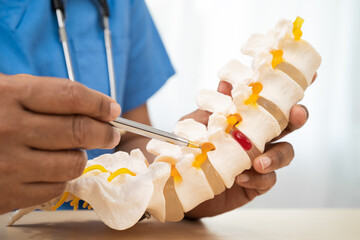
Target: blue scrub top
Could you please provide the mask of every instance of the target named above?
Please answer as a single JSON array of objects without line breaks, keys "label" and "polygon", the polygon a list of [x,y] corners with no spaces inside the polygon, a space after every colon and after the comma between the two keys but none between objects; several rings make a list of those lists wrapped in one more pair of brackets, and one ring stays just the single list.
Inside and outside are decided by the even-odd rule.
[{"label": "blue scrub top", "polygon": [[[174,70],[146,5],[143,0],[108,0],[110,11],[110,27],[112,32],[113,50],[116,79],[117,100],[124,112],[131,110],[143,104],[174,74]],[[62,48],[59,38],[58,27],[55,14],[51,6],[51,1],[17,0],[0,0],[0,73],[11,74],[25,73],[40,76],[50,76],[67,78],[67,72]],[[69,43],[76,80],[90,88],[97,90],[108,95],[110,94],[103,33],[99,9],[93,0],[64,0],[66,11],[66,24]],[[88,151],[88,158],[91,159],[102,154],[113,151],[96,149]]]}]

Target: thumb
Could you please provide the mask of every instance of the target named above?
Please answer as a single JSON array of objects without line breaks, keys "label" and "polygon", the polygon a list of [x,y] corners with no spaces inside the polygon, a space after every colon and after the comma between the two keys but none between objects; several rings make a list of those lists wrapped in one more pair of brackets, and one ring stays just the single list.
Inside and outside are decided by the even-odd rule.
[{"label": "thumb", "polygon": [[220,81],[218,87],[217,91],[221,93],[226,95],[231,96],[232,85],[229,83],[224,81]]}]

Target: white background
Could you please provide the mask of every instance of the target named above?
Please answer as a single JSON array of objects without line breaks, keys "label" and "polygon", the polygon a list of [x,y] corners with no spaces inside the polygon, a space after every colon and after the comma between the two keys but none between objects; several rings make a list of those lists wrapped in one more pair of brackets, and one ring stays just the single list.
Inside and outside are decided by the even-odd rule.
[{"label": "white background", "polygon": [[271,191],[252,202],[248,207],[360,207],[360,99],[358,91],[360,90],[359,58],[360,52],[360,1],[354,0],[337,1],[333,0],[273,0],[269,1],[247,0],[147,0],[148,4],[168,51],[177,73],[149,102],[152,124],[162,129],[171,131],[178,119],[196,108],[194,97],[199,89],[206,88],[216,89],[218,83],[217,74],[218,69],[229,60],[236,58],[249,65],[251,64],[251,58],[241,55],[240,49],[242,45],[252,33],[259,32],[264,33],[275,25],[279,17],[294,20],[298,15],[305,19],[303,27],[303,38],[311,43],[321,54],[323,61],[318,73],[318,79],[307,91],[302,103],[308,107],[310,114],[309,120],[305,127],[285,139],[293,144],[297,155],[290,166],[278,171],[278,182]]}]

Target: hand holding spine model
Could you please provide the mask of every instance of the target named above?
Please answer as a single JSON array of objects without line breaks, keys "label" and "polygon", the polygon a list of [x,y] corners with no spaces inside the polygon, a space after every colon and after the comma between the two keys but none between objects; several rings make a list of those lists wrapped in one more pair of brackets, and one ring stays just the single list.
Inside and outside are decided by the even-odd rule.
[{"label": "hand holding spine model", "polygon": [[123,152],[117,152],[113,154],[106,154],[89,161],[82,176],[69,182],[65,191],[61,196],[46,203],[16,211],[10,219],[9,226],[26,214],[36,209],[55,210],[64,202],[69,201],[77,210],[80,198],[85,201],[83,207],[92,208],[103,222],[110,227],[119,230],[127,229],[137,223],[142,216],[146,212],[161,222],[168,221],[180,221],[188,211],[232,186],[237,175],[251,167],[251,161],[263,152],[265,144],[280,134],[288,124],[290,108],[303,98],[305,89],[309,86],[315,73],[321,62],[321,57],[309,43],[302,39],[301,27],[303,20],[298,17],[294,23],[281,19],[274,28],[264,35],[260,34],[253,34],[242,48],[242,52],[253,57],[252,69],[235,60],[230,61],[218,73],[220,80],[229,82],[233,87],[231,97],[212,90],[201,90],[196,99],[199,108],[214,113],[210,116],[208,127],[191,119],[184,120],[177,123],[174,130],[175,133],[201,145],[201,150],[178,146],[152,139],[147,146],[147,151],[157,156],[150,166],[141,151],[135,148],[130,154]]}]

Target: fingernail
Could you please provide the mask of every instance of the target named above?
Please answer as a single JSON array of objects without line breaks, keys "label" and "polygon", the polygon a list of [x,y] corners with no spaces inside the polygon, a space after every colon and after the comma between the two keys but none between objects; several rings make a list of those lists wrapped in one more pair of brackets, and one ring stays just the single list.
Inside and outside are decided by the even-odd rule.
[{"label": "fingernail", "polygon": [[121,108],[119,104],[117,103],[110,103],[110,115],[112,119],[116,119],[120,114],[121,112]]},{"label": "fingernail", "polygon": [[271,166],[272,161],[269,157],[265,156],[262,156],[259,158],[260,162],[261,165],[264,171],[266,169]]},{"label": "fingernail", "polygon": [[119,144],[121,137],[121,136],[120,132],[116,129],[114,127],[114,135],[113,142],[113,146],[117,146]]},{"label": "fingernail", "polygon": [[249,181],[249,175],[247,174],[242,174],[238,175],[236,179],[237,183],[243,183]]},{"label": "fingernail", "polygon": [[300,105],[302,110],[305,115],[306,119],[308,119],[309,114],[306,108],[302,105]]}]

